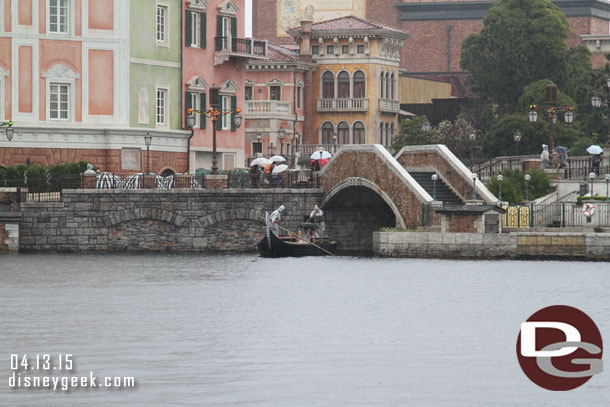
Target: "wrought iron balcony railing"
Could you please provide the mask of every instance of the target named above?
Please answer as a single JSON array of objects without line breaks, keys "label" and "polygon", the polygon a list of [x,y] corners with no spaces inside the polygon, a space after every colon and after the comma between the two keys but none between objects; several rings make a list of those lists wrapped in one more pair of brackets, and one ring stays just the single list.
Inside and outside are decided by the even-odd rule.
[{"label": "wrought iron balcony railing", "polygon": [[254,58],[265,58],[267,54],[266,47],[266,41],[259,41],[252,39],[245,39],[233,37],[216,37],[216,53],[226,53],[228,56]]}]

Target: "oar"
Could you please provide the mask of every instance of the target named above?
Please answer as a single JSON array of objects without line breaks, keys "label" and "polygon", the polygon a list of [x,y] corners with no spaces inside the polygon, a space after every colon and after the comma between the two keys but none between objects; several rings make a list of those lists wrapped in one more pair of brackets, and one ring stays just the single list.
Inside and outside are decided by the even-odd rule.
[{"label": "oar", "polygon": [[[300,240],[317,248],[327,253],[332,256],[336,256],[334,254],[327,250],[313,243],[303,239],[300,239]],[[277,226],[281,229],[287,232],[292,235],[295,235],[291,231],[279,225],[275,224]]]}]

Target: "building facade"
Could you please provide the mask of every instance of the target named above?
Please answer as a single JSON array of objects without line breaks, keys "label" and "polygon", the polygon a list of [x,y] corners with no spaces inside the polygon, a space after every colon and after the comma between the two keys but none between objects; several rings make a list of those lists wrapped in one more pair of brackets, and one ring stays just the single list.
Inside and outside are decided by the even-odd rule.
[{"label": "building facade", "polygon": [[409,36],[404,32],[363,18],[348,16],[315,23],[303,21],[300,27],[288,31],[299,44],[301,55],[310,56],[317,67],[311,78],[311,86],[306,85],[311,95],[312,113],[312,132],[305,135],[305,143],[326,145],[335,144],[381,144],[387,147],[391,146],[393,136],[398,129],[398,116],[400,104],[399,76],[400,52],[404,42]]},{"label": "building facade", "polygon": [[[249,60],[265,59],[267,54],[266,43],[245,38],[244,32],[245,22],[245,0],[190,0],[182,2],[184,9],[182,14],[183,32],[182,94],[184,94],[183,125],[186,129],[186,111],[190,108],[200,112],[210,108],[208,99],[210,86],[220,87],[219,110],[225,112],[233,111],[239,108],[243,111],[245,107],[245,63]],[[224,114],[219,116],[216,126],[217,160],[219,169],[228,170],[245,165],[246,157],[244,138],[244,126],[237,127],[234,118],[236,114]],[[212,164],[213,128],[212,120],[204,114],[196,114],[197,121],[190,144],[190,171],[199,171],[210,168]]]},{"label": "building facade", "polygon": [[[467,96],[469,90],[466,84],[467,73],[462,71],[459,65],[462,42],[468,35],[479,32],[483,26],[483,18],[496,0],[403,0],[399,2],[389,2],[385,0],[346,0],[339,3],[319,0],[253,0],[253,33],[255,37],[278,43],[292,41],[288,28],[297,26],[300,20],[310,19],[316,22],[335,17],[352,15],[365,18],[409,32],[413,36],[401,50],[401,67],[409,76],[451,82],[454,96]],[[552,0],[567,17],[573,30],[569,40],[570,45],[585,44],[593,52],[593,68],[600,68],[605,62],[604,53],[610,51],[610,3],[605,0]]]}]

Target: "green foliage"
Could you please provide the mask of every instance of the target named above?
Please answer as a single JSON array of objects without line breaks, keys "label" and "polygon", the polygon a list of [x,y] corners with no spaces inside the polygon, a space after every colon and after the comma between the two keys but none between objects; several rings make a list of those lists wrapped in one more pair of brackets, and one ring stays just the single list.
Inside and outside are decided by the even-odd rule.
[{"label": "green foliage", "polygon": [[[591,197],[589,196],[578,196],[577,199],[577,204],[581,205],[583,202],[587,201],[591,201]],[[607,197],[605,196],[598,195],[594,195],[593,198],[593,200],[598,201],[606,201]]]},{"label": "green foliage", "polygon": [[[72,175],[76,175],[84,173],[87,169],[87,162],[83,161],[77,162],[79,163],[73,162],[69,162],[56,164],[49,167],[48,173],[53,174]],[[94,167],[94,171],[98,168]]]},{"label": "green foliage", "polygon": [[437,127],[436,132],[439,142],[446,145],[461,161],[471,157],[477,144],[476,140],[471,139],[471,134],[476,133],[474,127],[467,118],[465,114],[459,114],[454,123],[447,120],[442,121]]},{"label": "green foliage", "polygon": [[[500,172],[503,177],[502,186],[502,201],[507,201],[512,204],[517,203],[521,203],[525,200],[526,192],[526,182],[523,174],[516,170],[506,169]],[[553,191],[553,188],[549,185],[550,179],[546,173],[540,170],[531,170],[527,172],[531,177],[529,184],[529,200],[533,200],[546,195]],[[499,198],[499,194],[500,184],[497,177],[493,177],[486,186],[495,196]]]},{"label": "green foliage", "polygon": [[392,146],[397,153],[403,146],[410,145],[417,145],[438,144],[439,140],[434,129],[427,131],[422,130],[422,125],[427,120],[426,116],[420,116],[410,119],[405,119],[401,124],[400,133],[394,138]]},{"label": "green foliage", "polygon": [[574,90],[574,97],[584,98],[583,87],[588,84],[588,79],[591,71],[590,54],[582,47],[569,49],[566,42],[570,31],[568,20],[550,0],[500,0],[492,6],[483,21],[484,26],[480,33],[468,36],[462,43],[461,67],[471,72],[473,90],[484,99],[490,99],[497,103],[500,111],[512,112],[525,87],[529,84],[543,78],[549,78],[562,88]]},{"label": "green foliage", "polygon": [[61,189],[62,188],[75,189],[80,187],[80,174],[84,172],[87,168],[87,163],[83,161],[78,163],[70,162],[57,164],[47,168],[41,165],[26,165],[20,164],[16,166],[10,166],[6,168],[0,169],[0,186],[15,187],[35,186],[40,191]]}]

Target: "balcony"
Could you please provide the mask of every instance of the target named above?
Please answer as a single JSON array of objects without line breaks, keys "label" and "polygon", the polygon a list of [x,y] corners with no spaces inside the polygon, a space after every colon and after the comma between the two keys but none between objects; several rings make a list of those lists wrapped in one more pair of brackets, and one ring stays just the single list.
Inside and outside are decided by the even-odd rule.
[{"label": "balcony", "polygon": [[258,41],[251,39],[246,39],[230,37],[216,37],[215,40],[216,44],[215,61],[215,65],[221,64],[227,61],[231,58],[258,59],[267,59],[267,41]]},{"label": "balcony", "polygon": [[383,112],[396,113],[398,113],[400,109],[400,101],[396,100],[384,99],[379,99],[379,110]]},{"label": "balcony", "polygon": [[368,111],[369,100],[360,98],[356,99],[340,98],[342,99],[317,99],[317,112],[364,112]]},{"label": "balcony", "polygon": [[271,100],[247,100],[245,104],[244,114],[247,119],[267,117],[266,118],[289,115],[293,116],[290,102]]}]

